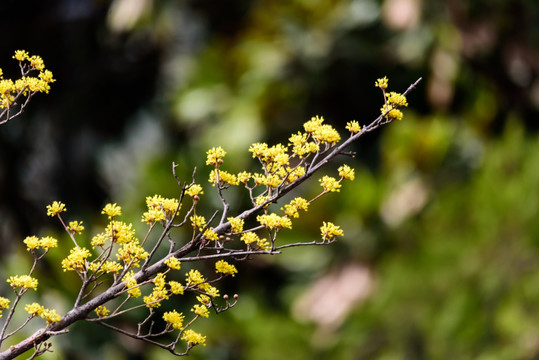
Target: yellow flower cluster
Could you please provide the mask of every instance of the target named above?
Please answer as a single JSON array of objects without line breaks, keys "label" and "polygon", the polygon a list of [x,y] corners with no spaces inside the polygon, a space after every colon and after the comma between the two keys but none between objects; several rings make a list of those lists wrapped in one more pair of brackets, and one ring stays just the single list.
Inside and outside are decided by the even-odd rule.
[{"label": "yellow flower cluster", "polygon": [[7,281],[10,285],[12,287],[15,289],[17,288],[30,289],[36,290],[38,285],[38,280],[28,275],[18,275],[14,276],[10,276]]},{"label": "yellow flower cluster", "polygon": [[339,192],[341,187],[340,182],[335,179],[335,178],[325,175],[319,181],[324,190],[324,192]]},{"label": "yellow flower cluster", "polygon": [[193,312],[198,316],[208,318],[210,313],[207,306],[198,304],[195,304],[191,310]]},{"label": "yellow flower cluster", "polygon": [[151,294],[142,298],[144,302],[148,308],[156,308],[160,306],[162,300],[167,300],[169,297],[168,291],[165,286],[166,285],[165,276],[163,273],[158,273],[153,281],[154,285],[153,289]]},{"label": "yellow flower cluster", "polygon": [[226,275],[230,275],[234,277],[237,272],[238,272],[235,266],[230,264],[224,260],[220,260],[215,263],[216,272],[219,273]]},{"label": "yellow flower cluster", "polygon": [[201,335],[201,334],[194,331],[190,329],[186,329],[182,335],[181,339],[187,342],[188,344],[193,345],[201,345],[201,344],[205,346],[206,337]]},{"label": "yellow flower cluster", "polygon": [[139,286],[134,278],[134,274],[133,270],[131,270],[126,273],[122,279],[124,282],[125,280],[125,286],[130,297],[137,298],[141,296],[141,291]]},{"label": "yellow flower cluster", "polygon": [[226,150],[225,152],[221,147],[215,147],[207,151],[207,156],[206,165],[213,165],[217,167],[223,162],[223,158],[226,154]]},{"label": "yellow flower cluster", "polygon": [[354,169],[351,168],[347,165],[343,165],[338,168],[339,173],[339,177],[340,175],[342,179],[345,179],[353,181],[355,177]]},{"label": "yellow flower cluster", "polygon": [[192,197],[200,195],[204,193],[201,185],[197,184],[192,184],[185,192],[186,194]]},{"label": "yellow flower cluster", "polygon": [[307,211],[308,209],[309,203],[306,199],[299,197],[294,198],[290,203],[285,205],[284,208],[281,208],[288,217],[298,218],[299,216],[299,210],[302,210]]},{"label": "yellow flower cluster", "polygon": [[35,317],[39,316],[46,320],[47,324],[49,324],[60,321],[61,318],[54,309],[47,309],[43,306],[35,302],[34,303],[25,305],[25,310],[31,317]]},{"label": "yellow flower cluster", "polygon": [[343,236],[343,232],[339,226],[337,226],[330,222],[323,222],[323,226],[320,228],[322,237],[325,241],[326,240],[330,241],[334,239],[338,236]]},{"label": "yellow flower cluster", "polygon": [[115,203],[114,204],[108,203],[103,209],[101,213],[102,214],[106,214],[110,220],[117,216],[121,216],[121,207],[119,206]]},{"label": "yellow flower cluster", "polygon": [[164,198],[159,195],[155,195],[152,197],[147,197],[146,200],[148,211],[142,215],[142,221],[149,224],[170,219],[174,216],[177,215],[177,211],[179,211],[179,201],[176,199]]},{"label": "yellow flower cluster", "polygon": [[262,225],[269,229],[282,229],[287,228],[292,229],[292,223],[289,217],[285,216],[280,216],[274,213],[271,214],[265,214],[257,216],[257,221]]},{"label": "yellow flower cluster", "polygon": [[385,103],[380,110],[383,115],[387,118],[393,120],[401,120],[403,117],[403,113],[397,108],[404,106],[405,108],[408,104],[405,96],[401,94],[396,92],[392,92],[386,93],[385,89],[386,90],[388,86],[388,81],[387,76],[383,78],[379,79],[375,82],[375,86],[380,88],[383,91],[385,99]]},{"label": "yellow flower cluster", "polygon": [[219,239],[219,236],[211,229],[206,229],[203,234],[203,235],[206,239],[211,241],[215,241]]},{"label": "yellow flower cluster", "polygon": [[353,134],[358,133],[361,131],[361,128],[359,124],[356,120],[355,120],[348,122],[346,128],[348,130]]},{"label": "yellow flower cluster", "polygon": [[231,225],[231,229],[232,233],[240,233],[243,231],[244,221],[243,219],[238,218],[228,217],[227,220],[229,221]]},{"label": "yellow flower cluster", "polygon": [[163,320],[169,324],[176,330],[181,330],[183,326],[183,321],[185,317],[183,313],[179,313],[175,310],[169,312],[165,312],[163,315]]},{"label": "yellow flower cluster", "polygon": [[64,204],[58,201],[54,201],[53,204],[49,205],[48,204],[46,208],[47,210],[47,215],[52,217],[57,215],[63,212],[67,211]]},{"label": "yellow flower cluster", "polygon": [[81,234],[84,229],[84,227],[82,224],[82,220],[81,222],[77,221],[70,221],[68,227],[68,231],[69,231],[74,234]]},{"label": "yellow flower cluster", "polygon": [[81,272],[86,270],[87,266],[87,258],[91,256],[89,249],[76,247],[70,250],[70,254],[66,258],[62,260],[61,264],[64,271],[74,271]]},{"label": "yellow flower cluster", "polygon": [[246,232],[241,235],[241,241],[248,245],[251,244],[256,244],[259,249],[266,251],[271,249],[271,245],[269,243],[265,238],[261,239],[256,233],[252,232]]},{"label": "yellow flower cluster", "polygon": [[198,229],[199,231],[203,229],[206,225],[206,220],[204,216],[194,215],[193,214],[190,218],[193,228]]},{"label": "yellow flower cluster", "polygon": [[178,270],[181,268],[181,263],[179,259],[173,256],[172,256],[165,260],[165,264],[171,269]]},{"label": "yellow flower cluster", "polygon": [[7,309],[9,308],[10,300],[6,298],[2,297],[0,297],[0,319],[2,316],[2,311],[3,309]]},{"label": "yellow flower cluster", "polygon": [[122,269],[123,271],[123,266],[119,263],[115,261],[106,260],[103,264],[100,265],[99,263],[95,262],[91,262],[88,267],[89,270],[95,272],[107,273],[118,274]]},{"label": "yellow flower cluster", "polygon": [[323,125],[324,119],[323,117],[315,116],[308,121],[304,124],[304,128],[307,133],[311,133],[314,140],[318,143],[324,143],[335,144],[341,140],[339,133],[330,125],[324,124]]},{"label": "yellow flower cluster", "polygon": [[[46,69],[43,61],[41,57],[35,55],[31,56],[24,50],[16,50],[13,58],[19,61],[21,70],[22,77],[14,81],[11,79],[4,79],[2,70],[0,68],[0,108],[8,108],[14,105],[17,96],[21,94],[24,96],[31,96],[38,92],[44,93],[48,93],[50,89],[50,84],[56,81],[53,77],[53,73]],[[38,77],[29,76],[32,71],[38,71]]]},{"label": "yellow flower cluster", "polygon": [[182,284],[176,281],[169,281],[170,291],[172,294],[177,295],[182,295],[184,292],[184,288]]},{"label": "yellow flower cluster", "polygon": [[104,306],[99,306],[94,310],[96,314],[99,318],[101,318],[106,317],[110,312],[111,311]]},{"label": "yellow flower cluster", "polygon": [[27,236],[23,241],[25,245],[26,243],[27,249],[28,251],[32,251],[41,248],[46,251],[50,250],[49,249],[57,247],[57,241],[55,238],[48,236],[40,238],[39,238],[35,236]]},{"label": "yellow flower cluster", "polygon": [[135,239],[130,242],[122,244],[118,251],[117,255],[117,259],[124,262],[125,266],[130,267],[134,266],[135,267],[139,267],[140,262],[148,257],[149,253],[139,244],[138,240]]},{"label": "yellow flower cluster", "polygon": [[388,85],[388,81],[387,77],[382,77],[384,78],[380,78],[375,82],[375,86],[381,88],[383,90],[387,89]]}]

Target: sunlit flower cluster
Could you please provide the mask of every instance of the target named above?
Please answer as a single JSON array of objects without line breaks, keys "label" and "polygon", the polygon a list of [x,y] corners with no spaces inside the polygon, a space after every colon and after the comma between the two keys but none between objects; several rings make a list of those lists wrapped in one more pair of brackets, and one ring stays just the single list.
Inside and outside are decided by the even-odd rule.
[{"label": "sunlit flower cluster", "polygon": [[7,281],[10,285],[12,288],[17,289],[15,288],[31,289],[36,290],[38,285],[38,280],[28,275],[16,275],[14,276],[10,276]]},{"label": "sunlit flower cluster", "polygon": [[61,264],[64,271],[74,271],[81,272],[87,269],[87,258],[91,256],[89,249],[76,247],[70,250],[70,254],[64,259],[62,260]]},{"label": "sunlit flower cluster", "polygon": [[180,205],[178,199],[165,198],[160,195],[155,195],[152,197],[146,197],[146,203],[148,210],[142,216],[142,221],[149,224],[162,221],[168,220],[175,216],[180,209]]},{"label": "sunlit flower cluster", "polygon": [[388,81],[387,77],[376,80],[375,86],[380,88],[383,92],[385,100],[384,104],[380,110],[383,115],[387,118],[393,120],[401,120],[403,117],[403,113],[397,108],[402,107],[407,107],[408,105],[406,97],[402,94],[395,92],[386,92],[388,85]]},{"label": "sunlit flower cluster", "polygon": [[219,260],[215,265],[216,271],[217,273],[221,273],[221,274],[234,276],[238,272],[235,266],[230,264],[227,262],[223,260]]},{"label": "sunlit flower cluster", "polygon": [[169,312],[165,312],[163,315],[163,320],[169,324],[175,329],[180,331],[183,327],[183,321],[185,317],[182,313],[179,313],[175,310]]},{"label": "sunlit flower cluster", "polygon": [[338,236],[343,236],[343,232],[341,228],[337,226],[330,222],[323,222],[323,226],[320,228],[322,237],[325,241],[326,240],[330,241],[334,239]]},{"label": "sunlit flower cluster", "polygon": [[50,250],[49,249],[57,247],[58,243],[56,239],[50,236],[47,236],[39,238],[36,236],[27,236],[23,241],[26,246],[27,246],[27,250],[30,251],[35,250],[41,248],[46,251]]},{"label": "sunlit flower cluster", "polygon": [[299,210],[307,211],[308,209],[309,203],[306,199],[299,197],[294,198],[290,203],[285,205],[282,209],[284,212],[288,217],[297,218],[299,217]]},{"label": "sunlit flower cluster", "polygon": [[270,214],[265,214],[257,216],[257,221],[262,225],[270,229],[277,229],[275,228],[282,229],[287,228],[292,229],[292,223],[289,217],[285,216],[280,216],[274,213]]},{"label": "sunlit flower cluster", "polygon": [[55,216],[63,212],[67,211],[65,204],[62,203],[58,201],[54,201],[51,205],[47,205],[47,215],[50,216]]},{"label": "sunlit flower cluster", "polygon": [[4,297],[0,297],[0,319],[2,316],[2,310],[7,309],[9,308],[10,300]]},{"label": "sunlit flower cluster", "polygon": [[46,320],[47,324],[49,324],[60,321],[61,318],[54,309],[48,309],[41,305],[35,302],[25,305],[25,311],[32,317],[36,317],[38,316]]},{"label": "sunlit flower cluster", "polygon": [[[48,93],[50,89],[50,84],[56,81],[53,77],[53,73],[46,69],[42,58],[36,55],[30,56],[25,50],[16,50],[13,58],[19,61],[19,66],[21,70],[21,78],[14,81],[11,79],[4,79],[2,70],[0,68],[0,108],[9,108],[16,105],[16,100],[21,96],[29,97],[39,92],[44,93]],[[31,76],[31,74],[37,72],[37,76]]]},{"label": "sunlit flower cluster", "polygon": [[192,345],[203,345],[205,346],[206,337],[190,329],[188,329],[183,332],[181,339]]}]

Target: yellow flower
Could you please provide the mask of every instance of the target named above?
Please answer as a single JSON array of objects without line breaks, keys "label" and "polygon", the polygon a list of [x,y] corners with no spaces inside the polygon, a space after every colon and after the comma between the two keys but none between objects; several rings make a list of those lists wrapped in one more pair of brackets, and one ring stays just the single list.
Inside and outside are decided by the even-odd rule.
[{"label": "yellow flower", "polygon": [[401,120],[403,117],[403,113],[399,110],[394,108],[390,105],[383,105],[381,109],[380,110],[382,114],[385,114],[385,116],[393,120]]},{"label": "yellow flower", "polygon": [[234,185],[238,185],[239,183],[237,176],[228,172],[222,170],[216,169],[214,169],[210,174],[209,179],[208,181],[214,185],[214,186],[219,183],[222,184]]},{"label": "yellow flower", "polygon": [[2,311],[3,309],[7,309],[9,308],[10,300],[6,298],[2,297],[0,297],[0,319],[2,316]]},{"label": "yellow flower", "polygon": [[254,159],[256,157],[261,158],[264,154],[268,147],[269,146],[265,143],[253,143],[249,148],[249,152],[251,152]]},{"label": "yellow flower", "polygon": [[270,229],[282,229],[287,228],[292,229],[292,224],[291,219],[285,216],[280,216],[274,213],[270,214],[257,215],[257,221],[262,225]]},{"label": "yellow flower", "polygon": [[214,147],[206,152],[207,156],[206,165],[210,165],[219,166],[223,162],[222,158],[226,155],[226,151],[225,151],[220,147]]},{"label": "yellow flower", "polygon": [[338,168],[339,174],[340,177],[344,179],[351,180],[351,181],[355,179],[354,169],[351,168],[347,165],[343,165]]},{"label": "yellow flower", "polygon": [[244,171],[237,174],[237,181],[240,183],[244,183],[244,184],[248,182],[251,177],[251,173]]},{"label": "yellow flower", "polygon": [[51,205],[47,205],[47,215],[53,217],[51,216],[55,216],[63,212],[67,211],[66,207],[65,209],[65,204],[62,203],[57,201],[54,201]]},{"label": "yellow flower", "polygon": [[56,313],[57,312],[53,309],[45,309],[41,316],[43,318],[46,320],[47,324],[50,324],[55,322],[59,322],[61,319],[60,315]]},{"label": "yellow flower", "polygon": [[313,133],[318,130],[318,129],[322,124],[324,122],[324,118],[322,117],[317,116],[310,118],[312,119],[304,123],[304,128],[307,133]]},{"label": "yellow flower", "polygon": [[267,251],[271,250],[271,245],[264,237],[263,239],[259,239],[257,242],[257,246],[258,246],[260,250]]},{"label": "yellow flower", "polygon": [[44,306],[41,305],[35,302],[33,302],[33,303],[25,305],[24,311],[25,310],[31,317],[41,316],[45,310]]},{"label": "yellow flower", "polygon": [[139,262],[147,258],[150,254],[141,246],[140,246],[137,240],[133,240],[132,242],[128,243],[124,243],[118,250],[117,259],[122,261],[126,264],[137,267],[139,266]]},{"label": "yellow flower", "polygon": [[396,107],[402,106],[407,107],[408,105],[407,100],[405,96],[399,93],[395,92],[391,92],[386,95],[388,103]]},{"label": "yellow flower", "polygon": [[104,232],[113,243],[124,244],[136,241],[135,234],[135,230],[132,229],[132,224],[128,224],[124,222],[120,221],[112,220],[106,227]]},{"label": "yellow flower", "polygon": [[343,236],[343,232],[339,226],[337,226],[330,222],[323,222],[323,226],[320,229],[323,240],[327,240],[329,241],[333,240],[336,236]]},{"label": "yellow flower", "polygon": [[94,262],[90,263],[88,267],[90,271],[97,271],[105,273],[109,273],[118,274],[122,269],[123,271],[123,266],[119,263],[115,261],[106,260],[100,267],[99,267],[99,263]]},{"label": "yellow flower", "polygon": [[321,179],[319,181],[325,192],[339,192],[341,187],[340,183],[334,178],[326,175]]},{"label": "yellow flower", "polygon": [[0,297],[0,309],[5,309],[9,308],[10,300],[4,297]]},{"label": "yellow flower", "polygon": [[21,50],[16,50],[14,55],[13,58],[19,61],[23,61],[29,58],[27,51]]},{"label": "yellow flower", "polygon": [[186,275],[186,282],[187,286],[196,285],[200,284],[205,282],[205,280],[201,273],[197,270],[191,269]]},{"label": "yellow flower", "polygon": [[163,313],[163,320],[169,324],[175,329],[178,330],[182,329],[183,325],[184,316],[183,313],[179,313],[175,310],[172,311]]},{"label": "yellow flower", "polygon": [[144,213],[142,217],[142,221],[147,223],[151,223],[164,220],[169,219],[176,215],[181,207],[177,199],[164,198],[159,195],[155,195],[152,197],[147,197],[146,200],[148,211]]},{"label": "yellow flower", "polygon": [[94,310],[96,314],[99,318],[101,318],[106,317],[110,312],[111,311],[104,306],[99,306]]},{"label": "yellow flower", "polygon": [[201,185],[197,184],[192,184],[185,192],[186,194],[192,197],[203,194],[204,193]]},{"label": "yellow flower", "polygon": [[234,277],[237,272],[238,272],[235,266],[230,264],[224,260],[220,260],[215,264],[216,272],[219,273],[226,275],[231,275]]},{"label": "yellow flower", "polygon": [[241,235],[241,241],[242,241],[246,244],[257,242],[260,240],[257,234],[253,232],[246,232]]},{"label": "yellow flower", "polygon": [[306,199],[299,197],[294,198],[290,203],[285,205],[284,208],[280,208],[285,212],[285,214],[289,217],[299,218],[299,214],[298,210],[302,210],[307,211],[309,204],[309,203]]},{"label": "yellow flower", "polygon": [[335,144],[340,141],[341,138],[338,132],[330,125],[320,125],[313,133],[313,138],[317,140],[322,143],[326,143]]},{"label": "yellow flower", "polygon": [[382,77],[384,78],[380,78],[375,82],[375,86],[380,88],[384,90],[388,87],[388,81],[387,77]]},{"label": "yellow flower", "polygon": [[211,229],[206,229],[203,234],[205,238],[211,241],[214,241],[219,239],[219,236]]},{"label": "yellow flower", "polygon": [[64,259],[63,259],[61,263],[62,265],[63,271],[72,271],[70,270],[79,271],[84,271],[86,268],[86,262],[87,258],[91,255],[90,251],[85,248],[77,248],[79,247],[70,249],[70,254]]},{"label": "yellow flower", "polygon": [[80,223],[77,221],[72,221],[70,222],[69,223],[68,230],[75,234],[81,234],[84,229],[84,227],[82,224],[82,220]]},{"label": "yellow flower", "polygon": [[165,264],[170,268],[175,270],[179,270],[181,267],[181,263],[179,259],[173,256],[172,256],[165,260]]},{"label": "yellow flower", "polygon": [[38,237],[36,236],[28,236],[22,241],[26,244],[27,248],[27,251],[32,251],[30,250],[38,249],[41,245],[41,243]]},{"label": "yellow flower", "polygon": [[357,133],[361,131],[361,128],[359,124],[356,120],[354,120],[352,121],[347,123],[346,129],[350,131],[353,134]]},{"label": "yellow flower", "polygon": [[201,344],[205,346],[206,337],[190,329],[186,329],[182,335],[181,339],[192,345],[199,345]]},{"label": "yellow flower", "polygon": [[115,203],[114,204],[108,203],[103,209],[101,213],[101,214],[105,214],[108,216],[109,220],[114,218],[114,217],[122,215],[121,214],[121,207],[119,206]]},{"label": "yellow flower", "polygon": [[200,230],[206,226],[206,221],[204,217],[205,216],[193,215],[190,218],[193,228],[197,228]]},{"label": "yellow flower", "polygon": [[195,304],[191,310],[193,312],[198,316],[208,318],[210,313],[209,312],[208,308],[205,305]]},{"label": "yellow flower", "polygon": [[182,295],[184,292],[184,288],[182,284],[176,281],[169,281],[170,291],[172,294],[179,295],[177,294]]},{"label": "yellow flower", "polygon": [[141,296],[141,291],[136,281],[133,276],[134,276],[134,272],[131,270],[121,279],[126,282],[125,283],[126,288],[128,289],[128,293],[131,297],[136,298]]},{"label": "yellow flower", "polygon": [[231,226],[231,231],[234,233],[239,233],[243,231],[244,221],[243,219],[231,217],[229,217],[226,219],[230,222]]},{"label": "yellow flower", "polygon": [[38,280],[28,275],[17,275],[15,276],[10,276],[7,281],[10,285],[12,287],[15,289],[19,287],[26,289],[31,289],[36,290],[38,285]]}]

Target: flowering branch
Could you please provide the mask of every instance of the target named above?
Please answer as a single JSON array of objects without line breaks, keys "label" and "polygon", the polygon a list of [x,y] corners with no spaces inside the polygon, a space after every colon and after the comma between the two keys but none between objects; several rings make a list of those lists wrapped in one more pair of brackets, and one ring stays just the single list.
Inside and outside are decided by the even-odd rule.
[{"label": "flowering branch", "polygon": [[[77,273],[82,284],[72,307],[62,318],[53,310],[35,303],[24,306],[29,318],[11,333],[5,335],[15,309],[26,291],[37,288],[37,279],[31,276],[36,263],[52,248],[57,247],[57,241],[49,237],[45,238],[29,237],[24,240],[35,261],[29,275],[11,277],[8,281],[15,291],[15,299],[0,333],[0,344],[36,317],[44,318],[47,325],[28,338],[0,352],[0,359],[13,359],[34,347],[32,358],[50,350],[47,340],[51,337],[67,332],[70,325],[81,320],[94,322],[127,336],[153,344],[179,356],[188,355],[193,347],[205,344],[206,338],[192,328],[201,319],[230,309],[236,305],[238,296],[231,303],[226,293],[222,296],[214,285],[227,276],[235,276],[238,272],[235,266],[225,260],[240,261],[253,256],[277,254],[290,247],[328,245],[343,235],[343,231],[331,222],[324,222],[320,229],[321,240],[283,244],[278,244],[278,232],[292,228],[292,221],[305,211],[320,197],[340,190],[343,180],[354,180],[354,170],[347,165],[338,167],[339,178],[324,175],[319,181],[322,188],[321,192],[308,201],[298,196],[280,208],[281,213],[273,209],[278,201],[315,174],[338,155],[354,156],[344,150],[353,142],[365,134],[381,126],[402,118],[400,107],[407,106],[406,95],[418,85],[420,78],[402,94],[386,91],[388,78],[381,78],[375,84],[383,91],[384,101],[380,116],[362,128],[357,121],[350,121],[346,127],[351,135],[341,143],[341,136],[332,126],[325,124],[323,118],[316,116],[304,124],[304,131],[291,136],[287,145],[279,144],[272,146],[262,143],[253,144],[248,150],[261,165],[262,173],[243,172],[233,174],[222,169],[226,152],[220,147],[214,147],[207,152],[206,165],[213,167],[209,179],[222,206],[207,220],[198,210],[204,190],[196,181],[196,167],[189,183],[180,181],[176,174],[176,164],[172,164],[172,171],[179,187],[178,199],[163,198],[160,194],[146,198],[147,211],[142,214],[142,221],[150,227],[140,243],[131,224],[118,220],[122,212],[118,204],[107,204],[102,211],[109,221],[103,232],[96,234],[90,241],[91,250],[75,238],[85,229],[80,221],[64,222],[63,213],[67,211],[65,204],[56,201],[47,207],[47,215],[58,218],[75,245],[61,263],[63,270]],[[226,190],[232,186],[244,187],[248,193],[253,206],[234,216],[230,216],[230,206],[226,198]],[[126,330],[110,322],[127,312],[143,307],[149,309],[146,318],[139,322],[136,331]],[[178,281],[178,275],[183,263],[204,262],[214,261],[216,277],[205,276],[194,268],[186,272],[184,282]],[[177,311],[160,312],[159,307],[172,297],[180,297],[183,302],[193,302],[191,319],[186,322],[186,315]],[[10,301],[0,296],[0,311],[9,307]],[[169,245],[165,255],[161,252],[167,238]],[[167,342],[167,337],[177,331],[174,340]],[[261,230],[267,231],[268,239],[260,237]],[[184,342],[185,351],[177,351],[177,347]],[[247,220],[255,225],[244,229]],[[224,299],[224,305],[219,305],[219,298]],[[154,234],[160,228],[160,234]]]}]

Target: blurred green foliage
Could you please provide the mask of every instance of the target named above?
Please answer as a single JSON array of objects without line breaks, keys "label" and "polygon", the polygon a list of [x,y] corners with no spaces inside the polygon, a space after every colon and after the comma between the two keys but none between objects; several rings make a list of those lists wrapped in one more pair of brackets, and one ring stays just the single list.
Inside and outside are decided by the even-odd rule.
[{"label": "blurred green foliage", "polygon": [[[0,230],[2,254],[2,274],[20,271],[24,255],[18,242],[30,233],[48,233],[58,230],[44,216],[44,206],[54,199],[67,202],[71,217],[81,215],[91,236],[99,219],[97,212],[108,199],[123,204],[127,218],[138,220],[146,195],[176,196],[177,188],[170,170],[172,161],[179,162],[181,178],[189,180],[194,166],[198,167],[197,179],[204,183],[203,153],[211,146],[223,146],[229,153],[223,166],[233,172],[253,165],[246,150],[253,141],[283,142],[311,116],[320,114],[344,133],[344,125],[353,118],[364,124],[377,115],[383,98],[373,86],[375,78],[388,75],[391,89],[402,90],[422,75],[422,87],[410,95],[404,120],[366,137],[352,149],[358,156],[345,161],[356,168],[357,178],[339,193],[323,199],[280,240],[316,237],[322,218],[341,224],[346,238],[330,247],[292,250],[282,256],[258,259],[238,264],[240,272],[221,292],[240,293],[239,306],[199,325],[208,336],[209,346],[192,351],[195,359],[532,359],[539,355],[538,243],[539,239],[539,139],[537,134],[539,109],[539,3],[525,0],[426,1],[416,0],[179,1],[61,1],[43,5],[31,0],[31,23],[2,43],[0,54],[4,59],[17,47],[41,54],[58,80],[49,96],[29,110],[26,117],[0,128],[2,152],[0,172]],[[167,354],[116,336],[97,336],[95,327],[82,325],[58,340],[60,348],[49,358],[167,358]],[[56,289],[51,300],[65,305],[78,280],[69,278],[59,284],[45,278],[41,282]],[[7,1],[1,7],[3,33],[21,18],[20,5]],[[46,273],[63,276],[55,265],[63,254],[52,254]],[[301,190],[307,197],[318,184],[314,181]],[[245,199],[239,194],[231,194],[239,207]],[[206,200],[211,210],[210,186],[206,186]]]}]

